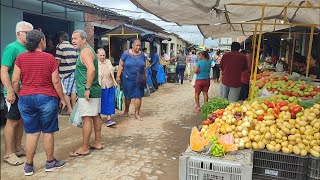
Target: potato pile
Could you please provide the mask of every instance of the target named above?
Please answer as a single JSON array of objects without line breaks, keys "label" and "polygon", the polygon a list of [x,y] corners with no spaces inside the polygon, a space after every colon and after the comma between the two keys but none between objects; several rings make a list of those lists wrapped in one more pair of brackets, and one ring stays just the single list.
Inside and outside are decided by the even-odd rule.
[{"label": "potato pile", "polygon": [[249,131],[249,136],[251,143],[253,149],[262,149],[266,148],[267,150],[277,152],[281,151],[284,153],[293,153],[298,155],[305,156],[309,153],[316,157],[320,157],[320,104],[315,104],[312,108],[304,110],[304,114],[302,116],[295,119],[291,119],[289,111],[283,111],[279,113],[279,118],[274,121],[270,120],[260,121],[256,124],[254,130]]},{"label": "potato pile", "polygon": [[[316,104],[309,109],[304,109],[299,115],[299,117],[293,117],[292,112],[289,108],[282,108],[278,114],[266,113],[262,115],[263,119],[259,121],[259,112],[261,109],[261,105],[255,102],[252,104],[245,103],[241,105],[237,103],[232,103],[225,109],[222,118],[217,118],[215,121],[218,127],[218,132],[222,135],[230,133],[234,135],[236,146],[240,149],[266,149],[274,152],[293,153],[298,155],[305,156],[309,153],[316,157],[320,157],[320,105]],[[244,115],[240,118],[237,117],[240,112]],[[267,109],[265,112],[269,112]],[[284,107],[289,107],[290,105]]]}]

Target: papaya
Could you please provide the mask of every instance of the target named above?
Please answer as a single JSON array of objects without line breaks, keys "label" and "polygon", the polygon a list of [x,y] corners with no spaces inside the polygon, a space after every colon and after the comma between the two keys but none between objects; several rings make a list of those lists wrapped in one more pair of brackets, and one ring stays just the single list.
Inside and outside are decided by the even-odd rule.
[{"label": "papaya", "polygon": [[197,127],[194,127],[191,132],[190,139],[190,146],[193,151],[195,151],[199,152],[203,151],[206,146],[210,143],[210,139],[208,138],[209,139],[204,139],[200,134],[200,132]]},{"label": "papaya", "polygon": [[216,123],[212,123],[214,124],[210,124],[208,129],[207,132],[207,139],[203,138],[203,132],[199,131],[200,130],[196,127],[193,127],[192,132],[191,130],[190,141],[190,146],[193,151],[195,151],[199,152],[203,151],[208,148],[209,148],[210,144],[210,137],[217,134],[217,129],[218,127]]}]

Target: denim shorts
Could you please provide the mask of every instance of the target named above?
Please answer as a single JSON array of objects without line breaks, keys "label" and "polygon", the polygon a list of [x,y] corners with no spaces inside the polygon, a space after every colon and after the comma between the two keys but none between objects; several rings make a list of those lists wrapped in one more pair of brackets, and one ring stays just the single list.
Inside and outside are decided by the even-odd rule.
[{"label": "denim shorts", "polygon": [[59,130],[58,123],[59,101],[57,97],[50,96],[38,94],[34,95],[20,96],[18,104],[19,109],[23,120],[24,128],[26,133],[36,133],[40,132],[47,133],[51,133],[55,132]]}]

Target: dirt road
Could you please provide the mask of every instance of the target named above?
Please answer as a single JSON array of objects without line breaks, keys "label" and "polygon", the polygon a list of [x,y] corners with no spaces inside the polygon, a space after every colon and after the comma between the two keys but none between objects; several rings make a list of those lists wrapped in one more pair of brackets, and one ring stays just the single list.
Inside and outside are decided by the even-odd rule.
[{"label": "dirt road", "polygon": [[[81,143],[81,129],[70,125],[66,116],[61,116],[59,120],[60,131],[55,134],[55,158],[67,161],[65,167],[49,173],[44,172],[45,160],[45,154],[42,145],[42,137],[40,140],[34,162],[36,170],[32,177],[25,177],[23,173],[23,166],[13,167],[6,164],[1,161],[1,180],[26,179],[103,179],[111,180],[115,179],[130,180],[143,180],[147,179],[154,180],[177,180],[179,177],[179,156],[187,147],[191,128],[200,123],[200,115],[194,111],[195,107],[194,102],[194,90],[189,82],[182,85],[166,84],[160,87],[160,90],[143,99],[142,110],[142,115],[143,121],[139,121],[135,120],[133,115],[126,117],[121,117],[121,112],[117,112],[113,119],[117,122],[117,126],[110,128],[103,126],[102,133],[102,141],[106,147],[102,150],[98,151],[92,151],[89,156],[77,158],[72,158],[68,156],[69,152],[76,149]],[[209,96],[211,97],[216,96],[216,88],[211,84]],[[1,133],[1,158],[3,155],[4,149],[3,134],[3,130]]]}]

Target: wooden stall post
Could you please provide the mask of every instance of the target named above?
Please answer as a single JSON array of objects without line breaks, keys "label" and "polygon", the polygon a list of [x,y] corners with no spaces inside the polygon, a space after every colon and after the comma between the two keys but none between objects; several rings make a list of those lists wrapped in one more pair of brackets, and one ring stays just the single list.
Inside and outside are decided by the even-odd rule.
[{"label": "wooden stall post", "polygon": [[265,6],[262,6],[262,12],[260,26],[259,36],[258,41],[258,45],[256,53],[255,65],[254,69],[253,80],[253,84],[250,89],[251,94],[250,95],[249,100],[252,100],[254,97],[254,89],[256,86],[256,82],[258,66],[259,59],[259,55],[261,43],[262,34],[263,24],[265,8]]},{"label": "wooden stall post", "polygon": [[313,25],[311,28],[311,30],[309,44],[308,54],[307,61],[306,78],[307,76],[308,78],[309,73],[309,69],[310,65],[311,56],[313,41],[314,27]]}]

